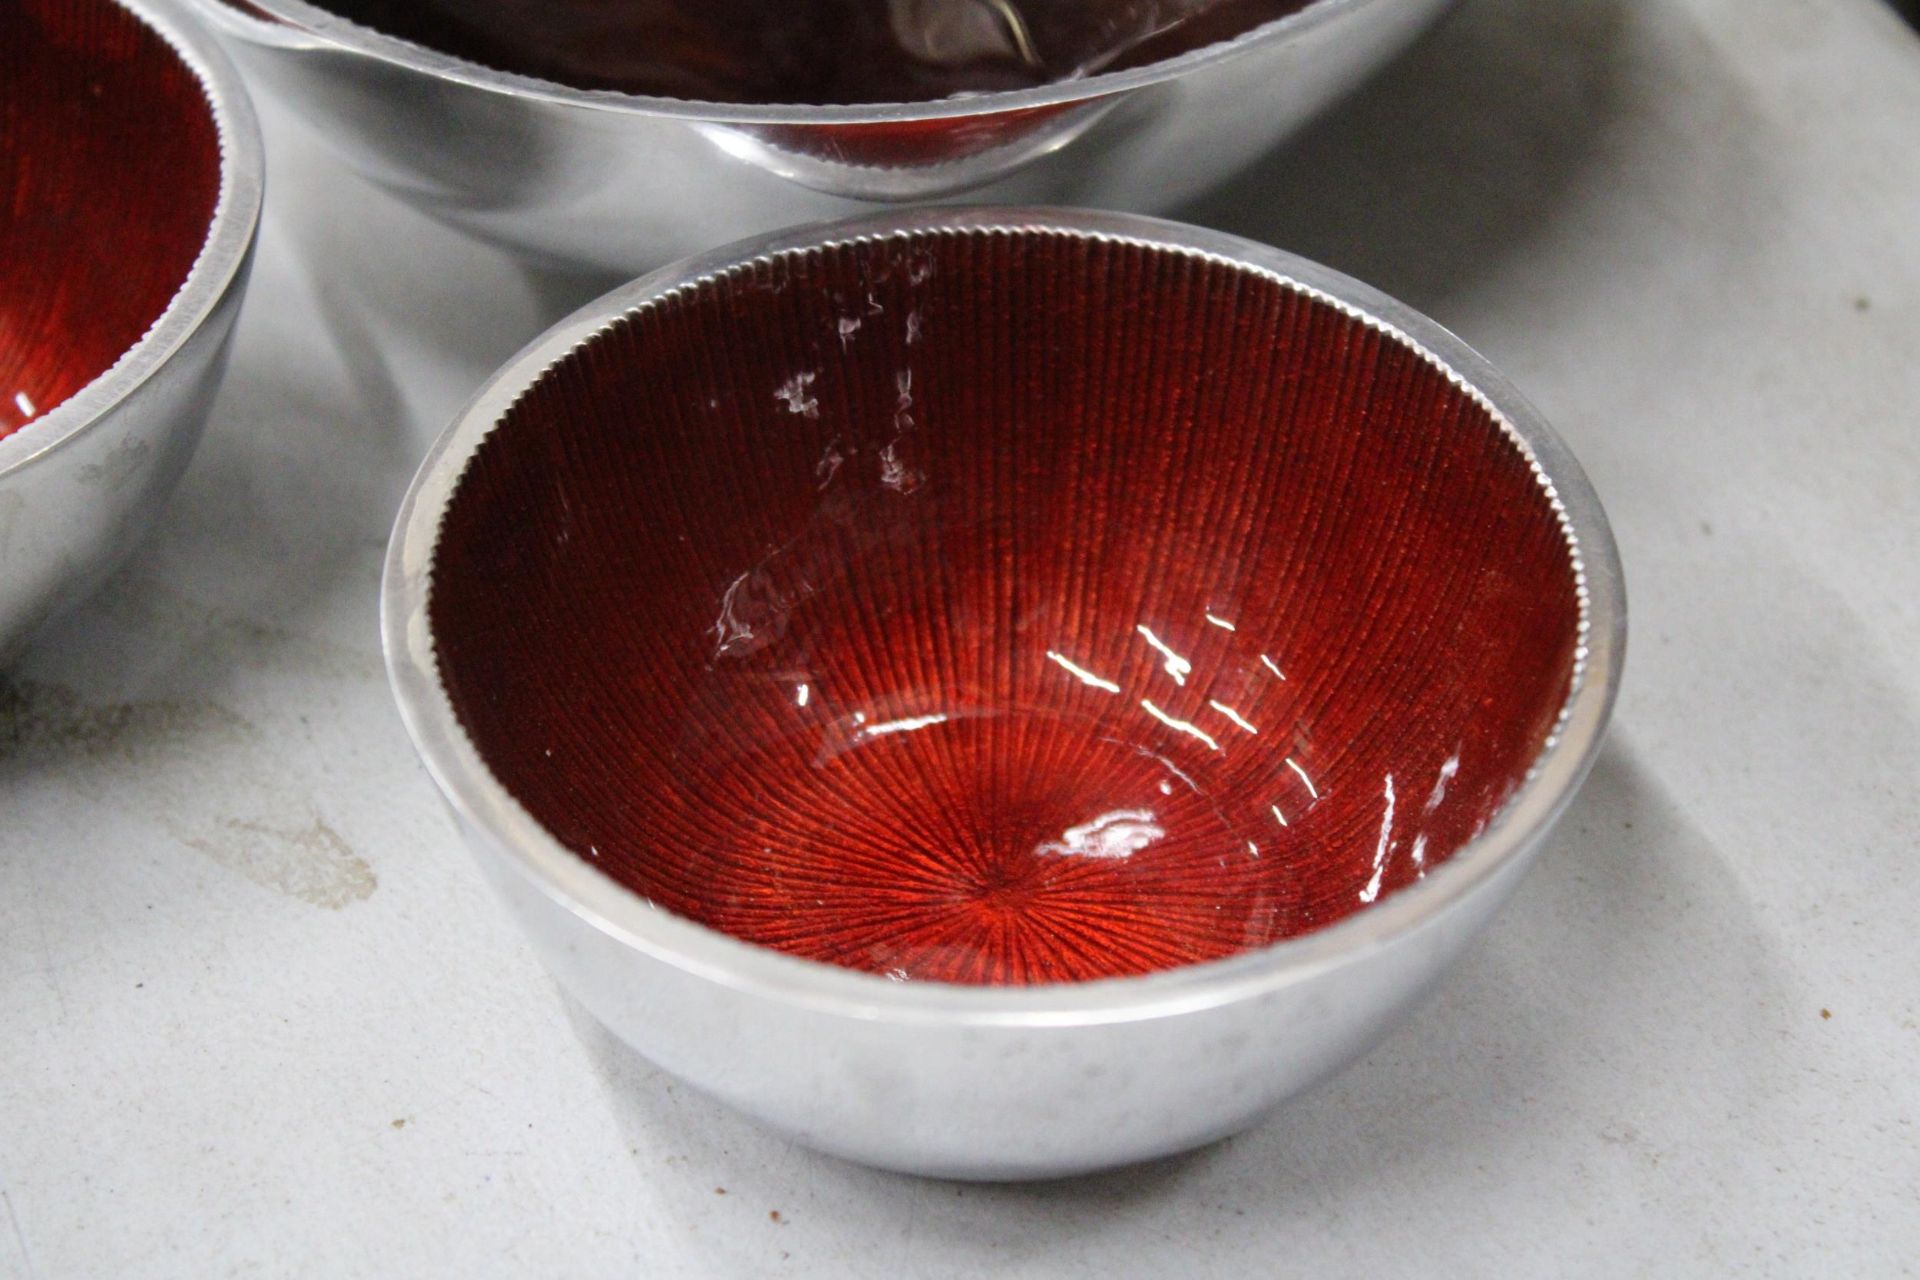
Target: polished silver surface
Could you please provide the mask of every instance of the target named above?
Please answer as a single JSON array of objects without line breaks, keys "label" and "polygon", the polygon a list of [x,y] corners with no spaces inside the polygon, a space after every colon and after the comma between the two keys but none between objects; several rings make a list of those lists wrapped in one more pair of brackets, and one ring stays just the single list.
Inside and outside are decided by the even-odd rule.
[{"label": "polished silver surface", "polygon": [[[1240,238],[1128,215],[1032,210],[927,210],[763,238],[657,272],[594,303],[535,341],[493,378],[434,446],[404,501],[389,549],[381,603],[389,677],[408,730],[482,865],[563,985],[619,1036],[665,1069],[804,1143],[876,1166],[958,1178],[1032,1178],[1082,1172],[1180,1151],[1246,1127],[1288,1097],[1350,1062],[1401,1019],[1507,898],[1594,760],[1610,714],[1624,655],[1626,611],[1617,553],[1599,502],[1575,460],[1539,416],[1480,356],[1435,323],[1335,272]],[[458,723],[437,675],[426,611],[431,560],[441,516],[470,458],[507,407],[549,366],[616,317],[743,260],[826,243],[942,227],[1055,229],[1206,254],[1317,292],[1421,349],[1487,402],[1531,455],[1561,503],[1585,578],[1583,664],[1558,736],[1493,827],[1422,881],[1331,927],[1244,956],[1138,978],[1023,988],[902,984],[753,947],[654,908],[557,843],[494,779]]]},{"label": "polished silver surface", "polygon": [[373,32],[300,0],[249,0],[250,14],[227,0],[192,0],[200,14],[226,37],[250,76],[287,100],[348,162],[430,212],[484,238],[562,265],[630,273],[777,227],[853,215],[871,201],[971,199],[1157,211],[1170,208],[1240,169],[1402,47],[1444,9],[1449,0],[1324,0],[1226,43],[1143,68],[1019,91],[915,104],[834,107],[717,105],[576,90],[484,68]]},{"label": "polished silver surface", "polygon": [[[166,39],[196,74],[212,107],[221,151],[221,187],[207,241],[181,289],[145,336],[107,371],[55,408],[0,441],[0,664],[12,656],[42,624],[93,592],[150,529],[192,456],[225,365],[228,343],[247,277],[261,204],[264,164],[257,122],[238,75],[218,48],[167,0],[117,0]],[[100,245],[103,257],[124,249]]]}]

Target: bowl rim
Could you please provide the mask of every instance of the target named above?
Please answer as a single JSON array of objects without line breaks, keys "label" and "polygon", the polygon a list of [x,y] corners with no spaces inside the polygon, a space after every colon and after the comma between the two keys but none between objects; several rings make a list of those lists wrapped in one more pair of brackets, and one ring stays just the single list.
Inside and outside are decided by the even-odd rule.
[{"label": "bowl rim", "polygon": [[[1303,8],[1256,26],[1236,37],[1139,67],[1020,89],[924,101],[857,104],[727,103],[576,88],[541,78],[496,69],[385,33],[334,13],[306,0],[243,0],[276,20],[272,23],[247,14],[223,0],[192,0],[213,22],[254,43],[300,50],[330,46],[441,79],[526,100],[606,112],[647,115],[718,124],[879,124],[984,116],[1098,99],[1170,80],[1305,32],[1324,23],[1364,9],[1417,4],[1422,0],[1307,0]],[[275,31],[276,22],[291,32]]]},{"label": "bowl rim", "polygon": [[198,82],[214,123],[219,154],[220,188],[200,251],[173,296],[144,334],[111,365],[62,402],[0,439],[0,481],[67,445],[104,420],[161,369],[197,334],[227,295],[241,273],[257,233],[264,191],[265,161],[257,117],[238,73],[216,42],[188,18],[172,0],[98,0],[127,11],[171,48]]},{"label": "bowl rim", "polygon": [[[542,893],[617,943],[697,976],[768,999],[862,1019],[922,1024],[996,1026],[1081,1025],[1168,1016],[1260,996],[1350,963],[1434,921],[1532,850],[1558,818],[1599,754],[1625,661],[1626,603],[1618,551],[1598,497],[1573,455],[1531,404],[1466,343],[1429,318],[1345,275],[1278,249],[1227,234],[1144,216],[1064,209],[944,207],[896,212],[788,230],[734,244],[655,271],[590,303],[537,338],[491,377],[430,448],[399,509],[383,571],[381,610],[384,653],[401,718],[430,774],[470,842],[483,841]],[[1318,297],[1421,353],[1489,411],[1531,461],[1567,535],[1583,609],[1574,681],[1557,728],[1522,783],[1483,832],[1418,881],[1331,925],[1239,955],[1137,976],[1019,987],[903,982],[750,944],[654,906],[562,845],[497,782],[460,724],[438,675],[426,610],[432,560],[445,510],[477,447],[529,386],[584,342],[640,307],[753,263],[806,249],[945,231],[960,233],[1056,232],[1191,254],[1257,273]]]}]

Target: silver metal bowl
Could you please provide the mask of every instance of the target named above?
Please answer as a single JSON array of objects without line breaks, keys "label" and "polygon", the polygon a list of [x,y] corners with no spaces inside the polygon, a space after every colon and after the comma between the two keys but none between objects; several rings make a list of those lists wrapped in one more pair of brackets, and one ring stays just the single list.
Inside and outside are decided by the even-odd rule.
[{"label": "silver metal bowl", "polygon": [[854,215],[865,201],[930,201],[969,191],[980,201],[1071,204],[1145,211],[1165,210],[1236,172],[1412,40],[1448,0],[1322,0],[1232,41],[1146,67],[1019,91],[913,104],[856,106],[737,106],[582,91],[488,69],[371,31],[298,0],[214,0],[193,0],[200,15],[225,36],[256,83],[281,96],[356,168],[440,218],[485,239],[564,265],[631,272],[781,226]]},{"label": "silver metal bowl", "polygon": [[[877,1166],[942,1176],[1002,1179],[1072,1174],[1176,1152],[1234,1132],[1358,1056],[1405,1015],[1506,900],[1597,755],[1622,668],[1626,616],[1618,557],[1600,504],[1573,458],[1536,412],[1478,354],[1433,322],[1331,270],[1238,238],[1133,216],[1034,210],[928,210],[763,238],[659,271],[592,304],[535,341],[494,377],[436,443],[404,500],[390,547],[383,585],[383,634],[390,676],[405,723],[480,863],[561,983],[620,1037],[670,1072],[804,1143]],[[561,843],[502,785],[461,724],[440,676],[427,605],[439,533],[461,478],[502,415],[553,366],[620,317],[699,288],[732,268],[819,248],[929,232],[1019,233],[1043,231],[1200,256],[1323,298],[1416,351],[1470,391],[1520,447],[1559,508],[1582,581],[1582,647],[1558,730],[1492,824],[1420,879],[1326,928],[1228,959],[1136,977],[1022,987],[900,982],[755,947],[655,907]]]},{"label": "silver metal bowl", "polygon": [[[151,328],[116,364],[63,402],[0,441],[0,662],[13,655],[39,626],[93,592],[150,529],[191,459],[224,368],[230,335],[247,280],[262,199],[264,162],[257,122],[241,80],[219,47],[168,0],[116,0],[165,39],[196,76],[210,105],[220,145],[220,189],[207,238],[183,285]],[[105,243],[92,251],[109,258],[121,247]]]}]

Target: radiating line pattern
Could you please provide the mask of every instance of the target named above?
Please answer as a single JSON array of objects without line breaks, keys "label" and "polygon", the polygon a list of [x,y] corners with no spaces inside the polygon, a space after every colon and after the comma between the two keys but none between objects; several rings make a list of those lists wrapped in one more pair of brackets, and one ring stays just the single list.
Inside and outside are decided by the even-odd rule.
[{"label": "radiating line pattern", "polygon": [[48,413],[108,370],[149,331],[184,285],[209,236],[221,183],[218,133],[210,104],[195,74],[164,39],[112,0],[8,0],[0,6],[0,439]]},{"label": "radiating line pattern", "polygon": [[[1227,956],[1331,923],[1431,872],[1492,819],[1552,733],[1573,681],[1581,604],[1569,537],[1530,460],[1486,410],[1425,357],[1331,305],[1267,277],[1166,249],[1040,232],[977,231],[891,239],[763,259],[642,309],[546,372],[481,446],[450,503],[435,556],[430,612],[441,673],[458,715],[494,774],[562,842],[661,907],[762,946],[906,980],[1022,984],[1138,974]],[[775,397],[801,371],[816,416]],[[886,481],[903,457],[921,479],[908,491]],[[910,370],[913,414],[897,409]]]}]

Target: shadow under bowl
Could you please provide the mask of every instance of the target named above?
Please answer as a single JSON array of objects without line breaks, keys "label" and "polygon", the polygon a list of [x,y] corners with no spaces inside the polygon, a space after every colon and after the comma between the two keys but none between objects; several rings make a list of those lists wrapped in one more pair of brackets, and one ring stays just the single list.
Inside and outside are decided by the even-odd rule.
[{"label": "shadow under bowl", "polygon": [[[1450,334],[1334,273],[1229,237],[1118,215],[983,211],[921,214],[782,237],[658,274],[588,308],[517,358],[436,448],[401,513],[386,584],[389,655],[401,704],[429,765],[561,977],[618,1031],[669,1068],[815,1143],[894,1167],[985,1176],[1064,1171],[1173,1150],[1235,1127],[1370,1042],[1492,911],[1591,759],[1616,682],[1624,615],[1612,542],[1578,468],[1523,402]],[[848,1071],[806,1093],[714,1057],[672,1013],[704,988],[738,1023]],[[1108,1105],[1043,1115],[1055,1073],[1104,1063],[1143,1094],[1118,1130]],[[1217,1020],[1226,1047],[1200,1067],[1223,1095],[1196,1104],[1146,1087],[1198,1045],[1176,1028],[1188,1015]],[[860,1094],[860,1078],[911,1068],[910,1101]],[[987,1054],[984,1078],[953,1065]]]},{"label": "shadow under bowl", "polygon": [[262,161],[255,122],[236,76],[219,51],[167,4],[152,0],[19,0],[0,10],[0,169],[9,198],[0,209],[0,458],[0,658],[17,646],[40,622],[86,595],[131,548],[177,482],[197,440],[244,282],[261,198]]},{"label": "shadow under bowl", "polygon": [[[1407,44],[1446,7],[1447,0],[1243,0],[1227,13],[1285,13],[1250,30],[1226,24],[1210,34],[1233,35],[1139,65],[1051,83],[921,101],[808,103],[714,102],[612,91],[603,78],[557,83],[572,62],[606,62],[613,41],[590,34],[615,22],[604,5],[573,18],[583,26],[569,45],[565,14],[549,14],[542,38],[568,51],[556,66],[531,35],[522,46],[473,34],[489,7],[353,3],[342,8],[385,13],[390,34],[303,0],[193,0],[208,24],[223,33],[251,76],[290,103],[346,161],[424,210],[474,235],[559,266],[628,273],[797,222],[849,216],[874,201],[929,201],[971,191],[976,199],[1169,209],[1241,169]],[[402,35],[521,69],[497,69]]]}]

